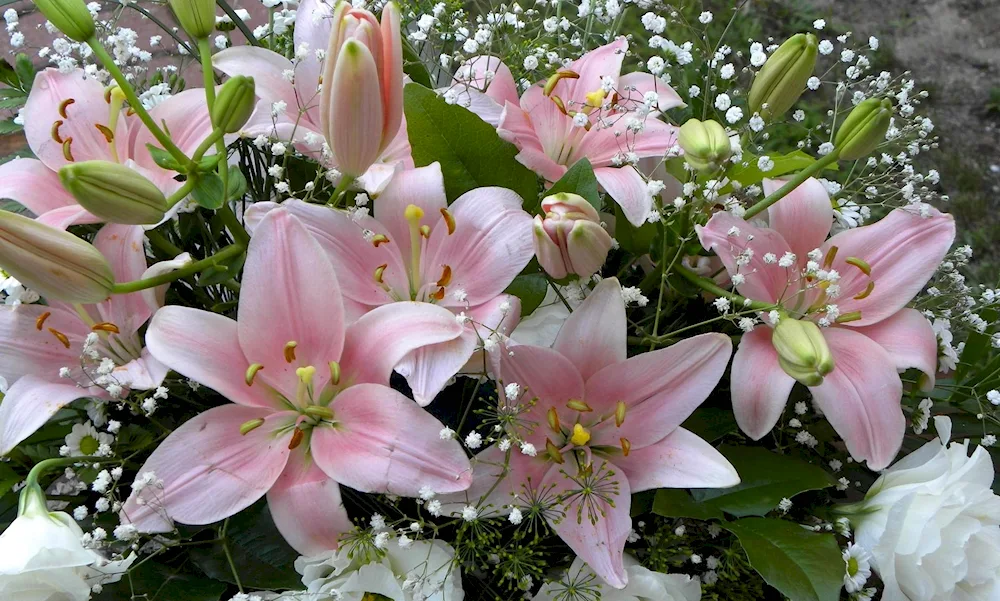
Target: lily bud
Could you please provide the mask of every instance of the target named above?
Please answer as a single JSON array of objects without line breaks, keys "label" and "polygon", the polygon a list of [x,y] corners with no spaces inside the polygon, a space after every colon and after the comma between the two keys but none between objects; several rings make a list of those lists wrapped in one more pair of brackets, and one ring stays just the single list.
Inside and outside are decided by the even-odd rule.
[{"label": "lily bud", "polygon": [[543,269],[555,279],[561,279],[574,274],[584,279],[597,272],[605,262],[613,242],[611,237],[600,224],[599,214],[587,200],[575,194],[560,193],[543,198],[541,205],[546,215],[534,217],[534,245],[537,258]]},{"label": "lily bud", "polygon": [[783,114],[798,100],[815,68],[818,50],[818,40],[814,34],[796,34],[781,45],[767,60],[755,77],[748,98],[749,109],[751,113],[759,113],[766,119],[776,118]]},{"label": "lily bud", "polygon": [[724,127],[714,120],[700,121],[695,118],[691,118],[681,126],[678,139],[678,143],[684,151],[684,158],[694,168],[701,171],[713,171],[719,168],[732,155],[732,147],[730,139]]},{"label": "lily bud", "polygon": [[772,334],[772,343],[778,355],[778,363],[786,373],[806,386],[817,386],[822,384],[825,375],[829,374],[834,368],[834,360],[818,325],[811,321],[794,319],[786,316],[780,319]]},{"label": "lily bud", "polygon": [[97,303],[108,298],[115,282],[114,273],[106,258],[92,245],[69,233],[8,211],[0,211],[0,267],[27,287],[35,290],[48,299],[76,303]]},{"label": "lily bud", "polygon": [[95,25],[91,14],[83,0],[35,0],[35,4],[47,19],[58,29],[69,38],[77,42],[84,42],[95,35]]},{"label": "lily bud", "polygon": [[214,30],[216,22],[216,2],[212,0],[167,0],[182,28],[191,36],[196,39],[207,38]]},{"label": "lily bud", "polygon": [[871,98],[861,102],[854,108],[840,127],[835,137],[835,147],[840,150],[840,158],[847,160],[855,160],[868,155],[884,140],[893,114],[893,109],[891,100]]},{"label": "lily bud", "polygon": [[399,10],[393,2],[386,3],[380,23],[370,11],[352,8],[348,2],[340,2],[334,10],[330,40],[324,65],[320,103],[320,120],[323,133],[335,156],[340,171],[351,177],[361,176],[378,158],[399,131],[403,112],[403,87],[402,48]]},{"label": "lily bud", "polygon": [[212,114],[212,122],[225,133],[236,133],[248,121],[255,107],[256,101],[254,77],[238,75],[226,81],[221,87],[217,95]]},{"label": "lily bud", "polygon": [[64,186],[84,208],[94,215],[107,222],[134,225],[156,224],[162,220],[167,209],[166,199],[160,189],[153,183],[135,170],[123,165],[106,161],[93,160],[68,164],[60,169],[59,176]]}]

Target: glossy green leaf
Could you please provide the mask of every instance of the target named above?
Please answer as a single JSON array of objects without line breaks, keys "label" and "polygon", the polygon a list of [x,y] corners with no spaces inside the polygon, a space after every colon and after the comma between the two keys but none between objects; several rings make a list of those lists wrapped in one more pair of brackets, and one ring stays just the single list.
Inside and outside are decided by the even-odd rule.
[{"label": "glossy green leaf", "polygon": [[221,178],[216,173],[206,173],[198,176],[198,181],[191,192],[191,196],[198,204],[204,208],[212,210],[216,210],[222,207],[226,199]]},{"label": "glossy green leaf", "polygon": [[403,62],[403,70],[405,74],[409,76],[412,81],[425,87],[430,88],[434,87],[429,73],[419,55],[412,46],[408,40],[404,38],[402,42]]},{"label": "glossy green leaf", "polygon": [[520,299],[521,303],[521,315],[524,317],[532,313],[543,301],[547,291],[548,283],[544,275],[540,273],[524,274],[516,276],[504,292],[513,295]]},{"label": "glossy green leaf", "polygon": [[725,519],[722,511],[710,504],[696,502],[686,490],[680,489],[661,489],[656,492],[652,507],[653,513],[666,517],[679,517],[703,520],[716,519],[720,520]]},{"label": "glossy green leaf", "polygon": [[697,409],[683,422],[682,426],[709,442],[713,442],[732,432],[735,432],[738,428],[735,418],[731,410],[712,407],[702,407]]},{"label": "glossy green leaf", "polygon": [[[804,169],[817,160],[800,149],[784,155],[766,155],[774,162],[774,167],[765,173],[760,170],[758,166],[759,157],[744,150],[741,160],[729,168],[727,175],[729,179],[737,181],[744,186],[758,184],[765,178],[771,179]],[[825,170],[836,170],[838,166],[834,163]]]},{"label": "glossy green leaf", "polygon": [[147,561],[132,571],[118,583],[104,586],[102,593],[92,596],[93,601],[131,601],[135,599],[146,601],[219,601],[228,586],[224,583],[214,580],[173,567],[152,561]]},{"label": "glossy green leaf", "polygon": [[591,164],[588,159],[582,158],[573,165],[550,189],[543,192],[544,196],[560,193],[567,193],[576,194],[584,198],[597,210],[601,210],[601,201],[598,189],[598,183]]}]

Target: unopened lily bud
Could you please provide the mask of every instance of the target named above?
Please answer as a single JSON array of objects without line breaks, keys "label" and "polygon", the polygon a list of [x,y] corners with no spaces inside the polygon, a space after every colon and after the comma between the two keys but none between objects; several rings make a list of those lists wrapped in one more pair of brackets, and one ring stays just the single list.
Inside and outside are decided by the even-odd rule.
[{"label": "unopened lily bud", "polygon": [[861,102],[854,108],[840,127],[835,137],[835,146],[840,152],[840,158],[847,160],[855,160],[868,155],[883,141],[888,130],[893,112],[891,100],[871,98]]},{"label": "unopened lily bud", "polygon": [[214,30],[216,22],[216,2],[212,0],[167,0],[182,28],[191,36],[196,39],[207,38]]},{"label": "unopened lily bud", "polygon": [[248,121],[255,107],[256,100],[254,78],[242,75],[237,75],[226,81],[221,87],[217,95],[212,114],[212,122],[225,133],[236,133]]},{"label": "unopened lily bud", "polygon": [[59,176],[65,188],[72,194],[79,204],[94,215],[107,222],[132,225],[156,224],[162,220],[167,209],[166,200],[162,192],[155,184],[133,169],[121,164],[96,160],[68,164],[60,169]]},{"label": "unopened lily bud", "polygon": [[113,271],[105,257],[92,245],[69,233],[38,222],[30,218],[7,211],[0,211],[0,267],[27,287],[33,289],[48,299],[76,303],[95,303],[108,299],[115,281]]},{"label": "unopened lily bud", "polygon": [[559,193],[543,199],[541,205],[545,215],[534,217],[534,244],[536,255],[541,266],[552,278],[561,279],[574,274],[584,279],[597,272],[605,262],[613,242],[611,237],[600,224],[599,214],[587,200],[575,194]]},{"label": "unopened lily bud", "polygon": [[732,144],[724,126],[713,120],[700,121],[695,118],[691,118],[681,126],[678,138],[678,143],[684,151],[684,158],[694,168],[701,171],[714,171],[724,164],[732,154]]},{"label": "unopened lily bud", "polygon": [[797,34],[788,39],[770,56],[755,77],[748,96],[749,109],[751,113],[760,113],[764,118],[771,119],[776,118],[785,113],[798,99],[804,91],[807,81],[814,71],[818,50],[818,40],[814,34]]},{"label": "unopened lily bud", "polygon": [[58,29],[69,38],[77,42],[84,42],[95,35],[95,25],[91,14],[83,0],[35,0],[35,4],[45,17]]},{"label": "unopened lily bud", "polygon": [[794,319],[790,317],[783,317],[772,332],[772,343],[778,355],[778,363],[787,374],[806,386],[817,386],[822,384],[825,375],[829,374],[834,368],[834,361],[824,337],[818,325],[811,321]]}]

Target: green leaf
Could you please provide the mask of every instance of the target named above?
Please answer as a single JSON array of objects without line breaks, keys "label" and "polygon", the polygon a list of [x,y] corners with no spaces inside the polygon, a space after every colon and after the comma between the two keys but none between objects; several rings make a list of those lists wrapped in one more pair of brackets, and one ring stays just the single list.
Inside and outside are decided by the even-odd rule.
[{"label": "green leaf", "polygon": [[23,126],[15,123],[12,118],[8,120],[0,121],[0,135],[4,135],[19,132],[23,130]]},{"label": "green leaf", "polygon": [[153,145],[147,142],[146,146],[152,158],[157,165],[164,169],[175,171],[181,171],[181,166],[180,165],[169,152]]},{"label": "green leaf", "polygon": [[35,76],[35,70],[30,58],[25,54],[21,53],[16,56],[14,68],[20,83],[20,88],[27,92],[31,89]]},{"label": "green leaf", "polygon": [[403,61],[403,70],[405,74],[409,75],[412,81],[425,87],[430,88],[434,87],[429,73],[419,56],[408,40],[404,38],[402,43]]},{"label": "green leaf", "polygon": [[0,82],[12,88],[19,88],[19,82],[16,71],[14,69],[6,59],[0,59]]},{"label": "green leaf", "polygon": [[504,292],[515,296],[521,300],[521,316],[524,317],[532,313],[543,301],[547,291],[548,283],[544,275],[540,273],[533,274],[524,274],[516,276]]},{"label": "green leaf", "polygon": [[0,99],[0,110],[6,110],[18,108],[25,104],[27,98],[23,97],[10,97],[8,98]]},{"label": "green leaf", "polygon": [[746,518],[721,525],[737,536],[747,555],[751,566],[762,576],[765,581],[792,601],[838,601],[843,582],[844,564],[839,547],[833,534],[817,534],[789,521],[764,518]]},{"label": "green leaf", "polygon": [[238,199],[243,197],[246,193],[248,189],[248,184],[246,179],[240,168],[234,165],[229,167],[228,180],[228,199]]},{"label": "green leaf", "polygon": [[408,84],[404,90],[404,109],[414,162],[418,168],[439,160],[444,176],[447,199],[452,202],[461,195],[473,189],[486,186],[497,186],[514,190],[524,201],[526,210],[537,201],[538,185],[537,176],[516,160],[517,149],[511,144],[500,139],[494,128],[474,114],[461,106],[448,104],[432,90],[416,84]]},{"label": "green leaf", "polygon": [[657,491],[652,507],[653,513],[666,517],[679,517],[703,520],[715,519],[724,520],[723,512],[709,504],[696,502],[684,489],[662,489]]},{"label": "green leaf", "polygon": [[792,457],[781,455],[759,447],[738,446],[722,446],[719,450],[735,467],[741,478],[741,483],[734,487],[723,489],[698,489],[691,491],[695,501],[707,503],[721,510],[738,517],[754,515],[764,515],[775,508],[782,498],[788,498],[805,491],[825,488],[834,484],[832,477],[822,468]]},{"label": "green leaf", "polygon": [[567,193],[576,194],[586,199],[598,212],[601,208],[601,201],[596,178],[591,164],[587,158],[583,158],[578,161],[548,190],[543,193],[547,196],[558,193]]},{"label": "green leaf", "polygon": [[624,215],[620,207],[615,202],[615,238],[623,249],[633,254],[640,256],[650,253],[650,248],[657,235],[657,223],[645,223],[638,228],[632,225]]},{"label": "green leaf", "polygon": [[191,196],[201,207],[211,210],[217,210],[222,207],[226,199],[221,178],[216,173],[206,173],[198,176],[198,181],[191,192]]},{"label": "green leaf", "polygon": [[6,463],[0,463],[0,496],[5,495],[15,485],[23,481],[25,476],[19,474]]},{"label": "green leaf", "polygon": [[236,277],[242,268],[246,257],[245,252],[228,261],[214,265],[202,271],[198,278],[196,285],[203,287],[213,285],[220,284]]},{"label": "green leaf", "polygon": [[31,212],[26,207],[14,200],[2,200],[0,203],[0,210],[21,214],[28,214]]},{"label": "green leaf", "polygon": [[711,407],[702,407],[694,411],[682,425],[682,426],[709,442],[713,442],[732,432],[736,431],[738,427],[733,414],[731,410]]},{"label": "green leaf", "polygon": [[[765,174],[758,167],[758,157],[744,150],[741,160],[730,168],[727,174],[729,179],[737,181],[744,186],[758,184],[765,178],[772,179],[790,173],[799,171],[809,166],[817,160],[800,149],[784,155],[767,155],[774,163],[774,167]],[[838,166],[834,163],[825,170],[836,170]]]},{"label": "green leaf", "polygon": [[138,598],[147,601],[219,601],[228,586],[224,583],[208,579],[202,576],[185,572],[180,569],[151,561],[147,561],[132,571],[120,581],[112,585],[106,585],[101,593],[92,597],[93,601],[131,601]]}]

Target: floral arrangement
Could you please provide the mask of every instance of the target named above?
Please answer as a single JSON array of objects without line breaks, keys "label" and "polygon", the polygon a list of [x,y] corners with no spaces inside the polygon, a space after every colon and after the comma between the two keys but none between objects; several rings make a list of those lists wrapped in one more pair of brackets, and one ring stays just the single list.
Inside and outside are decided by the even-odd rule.
[{"label": "floral arrangement", "polygon": [[[0,131],[23,130],[29,149],[0,164],[0,266],[5,271],[0,316],[0,510],[0,598],[22,600],[440,601],[529,599],[541,601],[853,600],[1000,600],[1000,508],[991,453],[1000,419],[999,292],[963,277],[973,251],[959,245],[937,172],[921,162],[938,145],[914,80],[875,69],[879,41],[830,32],[822,20],[785,40],[737,38],[746,3],[709,11],[697,3],[537,0],[533,5],[394,2],[265,1],[266,23],[219,0],[86,4],[81,0],[36,0],[52,44],[29,50],[16,7],[3,13],[13,53],[0,66],[0,107],[17,111]],[[134,12],[164,30],[146,43],[118,20]],[[154,67],[153,48],[169,48],[173,61]]]}]

